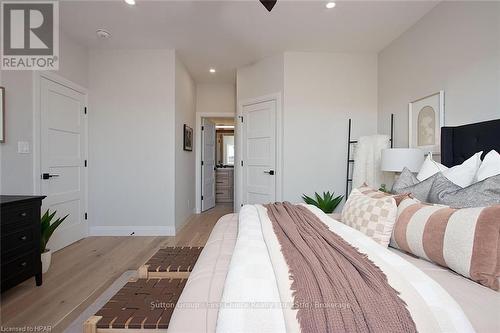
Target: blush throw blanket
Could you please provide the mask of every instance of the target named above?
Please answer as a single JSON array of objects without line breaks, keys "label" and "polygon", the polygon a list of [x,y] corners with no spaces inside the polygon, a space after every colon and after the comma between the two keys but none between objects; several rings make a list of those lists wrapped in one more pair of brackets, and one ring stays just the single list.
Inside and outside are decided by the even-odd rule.
[{"label": "blush throw blanket", "polygon": [[363,254],[359,253],[355,248],[331,231],[307,208],[286,203],[276,203],[265,206],[280,244],[283,255],[289,267],[295,304],[298,309],[298,319],[302,332],[416,332],[415,325],[405,303],[398,297],[398,293],[390,286],[384,273]]}]

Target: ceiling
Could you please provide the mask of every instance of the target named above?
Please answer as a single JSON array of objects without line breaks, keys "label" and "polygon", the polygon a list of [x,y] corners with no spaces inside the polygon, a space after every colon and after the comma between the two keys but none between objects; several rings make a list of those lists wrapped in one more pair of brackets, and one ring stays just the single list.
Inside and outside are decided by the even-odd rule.
[{"label": "ceiling", "polygon": [[[436,5],[437,1],[338,1],[334,9],[325,9],[326,1],[306,1],[280,0],[270,14],[257,0],[247,1],[156,1],[136,0],[136,6],[129,6],[123,0],[105,1],[66,1],[60,3],[61,28],[69,37],[90,48],[147,49],[175,48],[197,83],[235,83],[236,68],[250,64],[260,59],[286,51],[349,52],[378,52],[415,23]],[[96,30],[100,28],[105,29],[113,35],[110,39],[97,39]],[[218,71],[214,74],[208,72],[212,67]]]}]

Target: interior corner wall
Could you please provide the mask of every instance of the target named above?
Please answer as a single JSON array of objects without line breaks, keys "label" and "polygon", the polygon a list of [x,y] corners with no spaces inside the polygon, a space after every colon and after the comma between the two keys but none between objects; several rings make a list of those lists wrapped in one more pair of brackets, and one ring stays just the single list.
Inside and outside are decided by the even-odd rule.
[{"label": "interior corner wall", "polygon": [[[256,98],[272,94],[278,93],[282,95],[284,84],[284,60],[283,53],[272,57],[265,58],[251,65],[244,67],[238,69],[236,82],[237,114],[239,115],[241,111],[239,108],[242,102],[249,99]],[[242,174],[240,164],[236,162],[234,173],[235,182],[241,186],[242,182]],[[235,127],[235,147],[241,147],[241,138],[239,134],[241,131],[241,124],[237,123]],[[240,191],[235,191],[234,202],[234,210],[239,211],[240,207],[240,203],[242,199]],[[241,160],[241,153],[237,148],[235,151],[235,161]]]},{"label": "interior corner wall", "polygon": [[336,195],[345,195],[348,129],[348,119],[352,118],[352,137],[356,139],[362,135],[377,134],[377,54],[352,54],[332,53],[286,52],[284,58],[284,76],[283,159],[284,171],[283,200],[300,203],[302,194],[311,195],[315,192],[334,191]]},{"label": "interior corner wall", "polygon": [[[33,137],[34,130],[33,115],[34,110],[33,71],[11,71],[1,70],[1,86],[5,87],[5,132],[6,138],[4,143],[0,143],[0,194],[14,194],[27,195],[34,194],[35,188],[33,152],[33,145],[35,141]],[[52,72],[83,87],[88,87],[88,50],[61,32],[60,37],[60,59],[59,70]],[[27,154],[18,154],[17,145],[19,141],[29,142],[31,152]]]},{"label": "interior corner wall", "polygon": [[408,147],[408,102],[442,90],[445,94],[445,125],[452,126],[500,118],[500,2],[444,1],[438,5],[407,31],[379,53],[379,86],[378,127],[380,133],[389,133],[389,121],[391,112],[395,114],[395,147]]},{"label": "interior corner wall", "polygon": [[[283,167],[283,201],[302,202],[301,195],[331,190],[340,195],[344,194],[346,177],[347,139],[348,118],[353,118],[353,137],[377,133],[377,54],[348,54],[301,52],[287,52],[281,55],[264,59],[253,65],[238,69],[237,76],[238,105],[245,99],[258,97],[278,92],[282,93]],[[237,203],[242,198],[236,198]]]},{"label": "interior corner wall", "polygon": [[[175,64],[175,225],[176,233],[187,222],[194,212],[195,206],[195,177],[196,169],[195,158],[197,153],[194,146],[195,138],[198,134],[195,124],[196,102],[196,86],[190,74],[176,55]],[[184,124],[185,124],[193,129],[193,151],[185,151],[183,148],[184,130],[183,132]]]},{"label": "interior corner wall", "polygon": [[175,144],[176,140],[175,115],[175,52],[171,50],[94,50],[90,52],[89,98],[89,185],[90,235],[175,235]]}]

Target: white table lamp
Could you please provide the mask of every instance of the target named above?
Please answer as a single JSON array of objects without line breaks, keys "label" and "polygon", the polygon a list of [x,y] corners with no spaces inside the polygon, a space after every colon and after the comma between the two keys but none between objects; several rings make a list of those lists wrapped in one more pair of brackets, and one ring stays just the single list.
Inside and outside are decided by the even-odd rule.
[{"label": "white table lamp", "polygon": [[400,173],[406,166],[410,171],[415,173],[419,171],[423,163],[425,158],[424,153],[421,149],[415,148],[393,148],[382,150],[381,161],[381,170],[389,172],[396,172]]}]

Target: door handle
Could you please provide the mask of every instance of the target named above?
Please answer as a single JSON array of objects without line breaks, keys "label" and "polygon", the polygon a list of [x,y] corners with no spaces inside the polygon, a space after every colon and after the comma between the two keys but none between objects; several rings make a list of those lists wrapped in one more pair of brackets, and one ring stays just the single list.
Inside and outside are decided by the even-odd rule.
[{"label": "door handle", "polygon": [[270,175],[274,175],[275,173],[275,171],[274,170],[268,170],[270,171],[265,171],[263,172]]},{"label": "door handle", "polygon": [[46,180],[51,178],[54,177],[60,177],[58,176],[60,175],[56,174],[43,173],[42,175],[42,179]]}]

